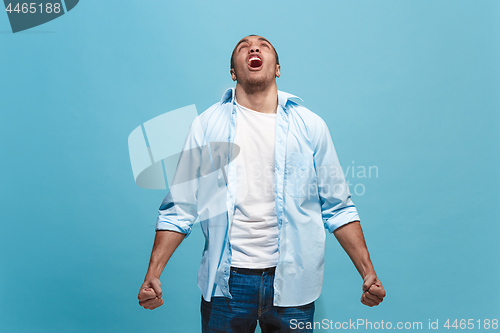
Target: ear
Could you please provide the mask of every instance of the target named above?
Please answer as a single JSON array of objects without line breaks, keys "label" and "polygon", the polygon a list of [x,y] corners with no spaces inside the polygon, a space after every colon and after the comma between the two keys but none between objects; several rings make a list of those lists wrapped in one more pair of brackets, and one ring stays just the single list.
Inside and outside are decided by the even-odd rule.
[{"label": "ear", "polygon": [[230,70],[231,76],[233,81],[236,81],[237,79],[236,73],[234,69],[232,69]]},{"label": "ear", "polygon": [[278,65],[280,64],[276,65],[276,69],[275,76],[279,78],[280,76],[280,65]]}]

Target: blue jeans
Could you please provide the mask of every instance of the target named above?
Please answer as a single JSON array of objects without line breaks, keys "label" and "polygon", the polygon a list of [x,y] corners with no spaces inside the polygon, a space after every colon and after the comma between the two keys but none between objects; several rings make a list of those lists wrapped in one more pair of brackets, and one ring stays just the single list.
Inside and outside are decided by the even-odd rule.
[{"label": "blue jeans", "polygon": [[305,333],[312,332],[312,329],[305,329],[305,323],[310,322],[313,326],[314,302],[302,306],[292,307],[278,307],[273,305],[274,287],[274,272],[264,272],[259,275],[251,274],[242,274],[232,266],[229,281],[229,289],[233,298],[221,297],[212,297],[210,302],[205,301],[202,296],[201,306],[202,324],[202,333],[254,333],[258,320],[262,333],[295,332]]}]

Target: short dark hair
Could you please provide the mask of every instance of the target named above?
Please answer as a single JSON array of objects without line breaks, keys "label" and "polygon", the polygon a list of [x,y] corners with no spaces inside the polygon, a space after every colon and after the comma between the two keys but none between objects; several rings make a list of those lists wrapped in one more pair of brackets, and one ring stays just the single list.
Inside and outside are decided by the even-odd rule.
[{"label": "short dark hair", "polygon": [[[232,53],[230,61],[230,69],[234,69],[234,57],[236,50],[238,46],[243,40],[244,39],[240,40],[233,50]],[[279,65],[279,59],[278,54],[275,48],[267,39],[263,38],[265,40],[272,46],[275,53],[276,60],[276,64]],[[254,36],[258,36],[256,35],[249,35],[246,37]]]}]

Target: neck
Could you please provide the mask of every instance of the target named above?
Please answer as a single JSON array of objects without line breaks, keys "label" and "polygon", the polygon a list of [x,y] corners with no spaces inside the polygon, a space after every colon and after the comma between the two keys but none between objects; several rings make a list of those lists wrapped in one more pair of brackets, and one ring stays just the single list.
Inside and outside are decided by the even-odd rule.
[{"label": "neck", "polygon": [[239,83],[236,84],[236,89],[235,93],[238,104],[250,109],[264,113],[275,113],[278,105],[277,90],[276,82],[274,81],[270,86],[265,89],[261,90],[257,90],[247,87],[245,87]]}]

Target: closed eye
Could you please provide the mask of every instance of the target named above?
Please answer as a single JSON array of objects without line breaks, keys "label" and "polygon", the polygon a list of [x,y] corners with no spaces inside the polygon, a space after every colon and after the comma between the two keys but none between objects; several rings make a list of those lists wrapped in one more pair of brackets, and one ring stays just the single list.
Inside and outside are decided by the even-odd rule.
[{"label": "closed eye", "polygon": [[247,47],[248,45],[248,43],[242,43],[242,44],[238,50],[239,51],[243,50],[242,49]]}]

